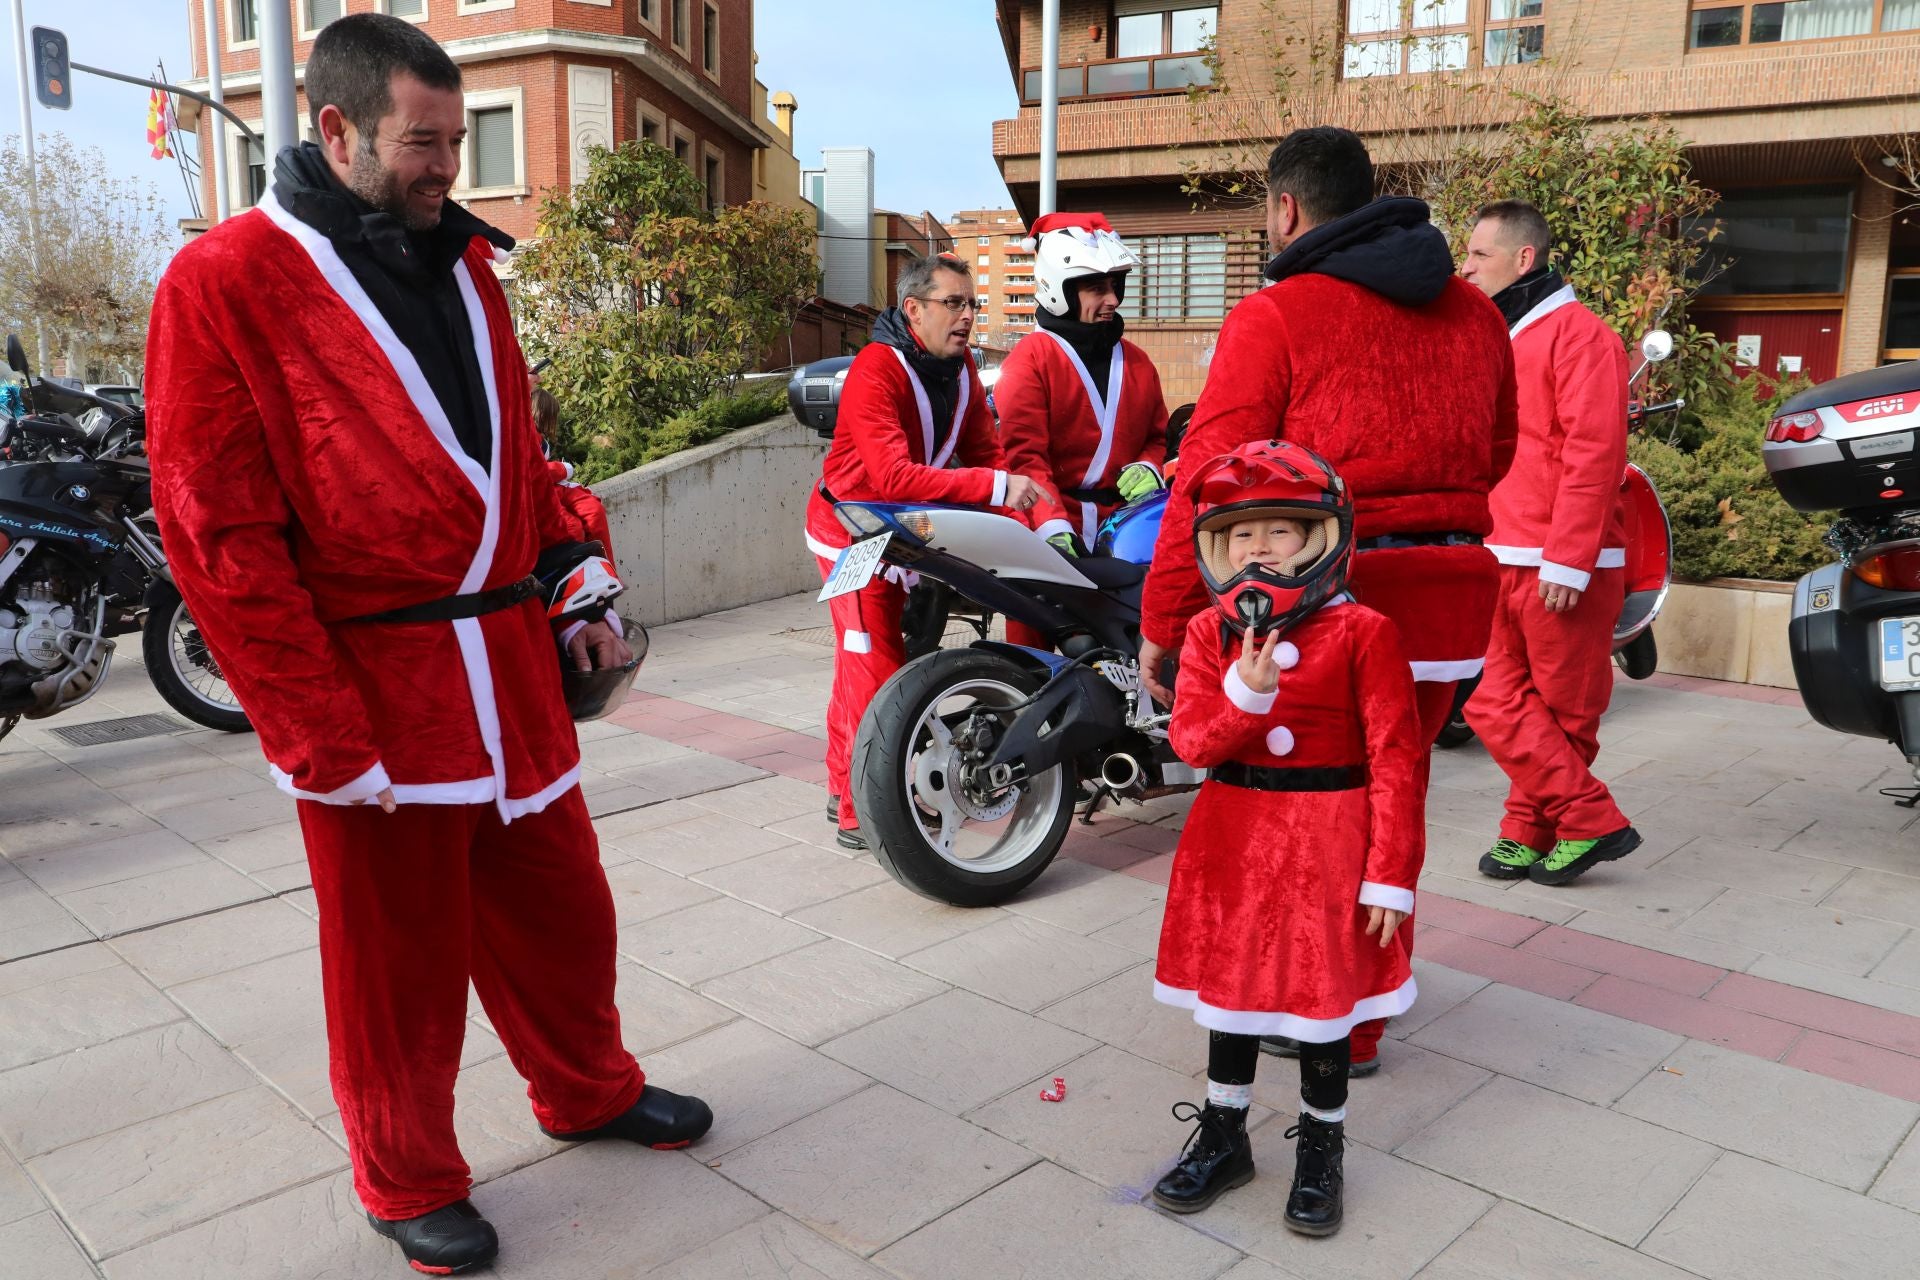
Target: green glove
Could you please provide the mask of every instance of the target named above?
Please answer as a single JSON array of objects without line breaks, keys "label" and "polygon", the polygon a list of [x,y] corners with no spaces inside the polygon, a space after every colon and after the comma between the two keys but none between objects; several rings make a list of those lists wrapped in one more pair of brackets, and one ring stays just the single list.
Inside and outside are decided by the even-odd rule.
[{"label": "green glove", "polygon": [[1070,532],[1062,532],[1048,537],[1047,542],[1062,554],[1070,558],[1078,558],[1085,552],[1078,537]]},{"label": "green glove", "polygon": [[1131,503],[1166,488],[1165,481],[1157,467],[1147,462],[1136,462],[1124,467],[1117,480],[1116,487],[1124,503]]}]

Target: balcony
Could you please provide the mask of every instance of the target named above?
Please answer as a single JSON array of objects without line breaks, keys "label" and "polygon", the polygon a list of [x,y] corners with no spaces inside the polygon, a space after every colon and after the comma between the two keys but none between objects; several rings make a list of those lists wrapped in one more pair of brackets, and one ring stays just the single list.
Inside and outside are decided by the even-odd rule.
[{"label": "balcony", "polygon": [[[1187,53],[1092,61],[1059,67],[1059,93],[1062,100],[1073,98],[1097,99],[1138,97],[1147,95],[1183,93],[1190,87],[1211,84],[1211,72],[1202,53]],[[1024,68],[1021,74],[1022,106],[1040,103],[1042,68]]]}]

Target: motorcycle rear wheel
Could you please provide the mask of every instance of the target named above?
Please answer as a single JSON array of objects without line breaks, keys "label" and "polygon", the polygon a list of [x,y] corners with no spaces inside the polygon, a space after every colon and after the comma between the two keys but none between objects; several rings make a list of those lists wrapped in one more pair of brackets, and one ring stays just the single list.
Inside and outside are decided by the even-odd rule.
[{"label": "motorcycle rear wheel", "polygon": [[1616,663],[1630,679],[1645,680],[1657,671],[1658,651],[1653,630],[1649,627],[1614,654]]},{"label": "motorcycle rear wheel", "polygon": [[1073,815],[1076,777],[1069,762],[995,792],[963,758],[963,744],[975,713],[1006,726],[1015,713],[1003,710],[1028,699],[1041,685],[1038,676],[1001,655],[975,649],[940,650],[907,664],[882,689],[864,713],[850,763],[862,828],[877,861],[906,888],[954,906],[993,906],[1018,894],[1044,872],[1064,843]]},{"label": "motorcycle rear wheel", "polygon": [[1441,728],[1436,736],[1434,746],[1443,749],[1454,749],[1465,745],[1478,735],[1465,718],[1464,708],[1473,691],[1477,688],[1480,677],[1475,676],[1459,683],[1447,721]]},{"label": "motorcycle rear wheel", "polygon": [[252,726],[199,634],[177,589],[164,581],[157,581],[149,594],[149,608],[142,636],[142,653],[150,680],[166,702],[188,719],[207,728],[233,733],[249,732]]}]

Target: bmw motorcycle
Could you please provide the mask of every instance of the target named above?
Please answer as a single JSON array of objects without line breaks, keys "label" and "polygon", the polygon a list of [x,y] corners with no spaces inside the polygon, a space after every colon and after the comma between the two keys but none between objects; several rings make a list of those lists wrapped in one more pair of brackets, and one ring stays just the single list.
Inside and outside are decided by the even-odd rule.
[{"label": "bmw motorcycle", "polygon": [[8,335],[7,363],[27,380],[17,413],[0,417],[0,738],[25,719],[42,719],[75,707],[97,692],[107,677],[118,636],[139,628],[148,675],[167,703],[196,724],[233,733],[251,727],[174,587],[151,512],[151,485],[142,412],[90,393],[32,379],[19,339]]}]

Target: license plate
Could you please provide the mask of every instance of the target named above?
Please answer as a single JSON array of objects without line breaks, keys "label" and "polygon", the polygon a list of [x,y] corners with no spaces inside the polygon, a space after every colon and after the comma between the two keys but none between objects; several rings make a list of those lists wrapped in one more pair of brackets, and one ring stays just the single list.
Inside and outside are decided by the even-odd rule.
[{"label": "license plate", "polygon": [[865,588],[879,570],[892,535],[888,532],[856,542],[843,549],[837,558],[816,601],[824,601]]},{"label": "license plate", "polygon": [[1883,688],[1892,691],[1920,689],[1920,617],[1881,619],[1880,624],[1880,681]]}]

